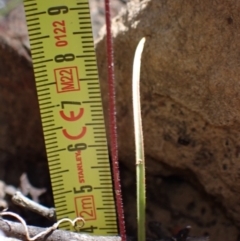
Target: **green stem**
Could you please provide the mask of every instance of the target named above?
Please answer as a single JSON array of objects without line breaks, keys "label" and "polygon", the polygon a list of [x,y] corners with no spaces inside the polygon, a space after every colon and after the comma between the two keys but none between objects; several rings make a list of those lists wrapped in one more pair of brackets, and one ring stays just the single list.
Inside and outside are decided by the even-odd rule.
[{"label": "green stem", "polygon": [[140,77],[141,57],[145,41],[145,38],[142,38],[137,47],[134,58],[133,69],[132,92],[133,90],[133,109],[134,123],[135,141],[136,159],[137,191],[137,215],[138,237],[138,241],[145,241],[146,236],[145,229],[145,218],[146,200],[146,196],[145,194],[146,190],[145,179],[145,171],[144,148],[143,136],[142,125],[141,111],[140,96],[140,87],[139,83],[140,81]]}]

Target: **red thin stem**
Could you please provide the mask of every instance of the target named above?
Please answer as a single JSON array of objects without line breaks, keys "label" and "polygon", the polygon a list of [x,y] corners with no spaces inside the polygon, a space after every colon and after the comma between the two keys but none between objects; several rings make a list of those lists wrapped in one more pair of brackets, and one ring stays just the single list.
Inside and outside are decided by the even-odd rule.
[{"label": "red thin stem", "polygon": [[106,29],[107,53],[108,75],[109,109],[109,120],[110,136],[111,154],[113,174],[114,181],[114,185],[116,204],[118,217],[119,229],[122,241],[126,241],[125,223],[121,192],[120,177],[119,171],[118,154],[117,132],[116,111],[115,90],[114,77],[114,68],[113,47],[111,31],[111,16],[110,11],[109,0],[105,0],[105,7],[106,25]]}]

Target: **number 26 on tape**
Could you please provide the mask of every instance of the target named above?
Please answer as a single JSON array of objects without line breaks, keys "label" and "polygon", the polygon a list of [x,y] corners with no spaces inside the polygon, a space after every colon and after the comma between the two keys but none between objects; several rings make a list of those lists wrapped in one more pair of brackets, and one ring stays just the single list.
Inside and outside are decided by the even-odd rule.
[{"label": "number 26 on tape", "polygon": [[[84,108],[79,108],[78,113],[75,113],[72,109],[67,115],[64,110],[64,109],[66,105],[81,105],[81,103],[79,102],[66,101],[62,101],[61,104],[62,109],[59,113],[62,119],[68,122],[74,122],[79,120],[84,114]],[[83,126],[80,131],[80,132],[75,135],[69,134],[67,129],[63,129],[62,132],[65,138],[69,139],[70,140],[78,140],[84,137],[87,131],[87,130],[86,126]],[[78,143],[74,145],[70,145],[67,147],[68,151],[76,151],[85,150],[87,147],[88,146],[84,143]]]}]

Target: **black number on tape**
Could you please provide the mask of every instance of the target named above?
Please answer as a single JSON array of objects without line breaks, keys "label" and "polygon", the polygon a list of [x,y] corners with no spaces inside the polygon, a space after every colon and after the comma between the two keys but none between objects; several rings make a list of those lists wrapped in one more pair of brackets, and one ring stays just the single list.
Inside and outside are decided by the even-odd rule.
[{"label": "black number on tape", "polygon": [[86,186],[82,186],[78,189],[80,190],[76,190],[76,188],[73,188],[74,195],[75,194],[83,193],[87,191],[87,192],[91,192],[92,190],[92,186],[88,185],[84,185]]},{"label": "black number on tape", "polygon": [[84,143],[78,143],[74,145],[70,145],[67,147],[68,151],[79,151],[87,149],[87,145]]},{"label": "black number on tape", "polygon": [[51,15],[57,15],[62,13],[63,14],[69,13],[68,12],[68,7],[66,6],[58,6],[54,7],[48,8],[48,14]]},{"label": "black number on tape", "polygon": [[62,55],[56,55],[55,58],[55,62],[60,63],[66,61],[67,62],[72,61],[76,58],[75,57],[73,54],[69,53],[68,54]]}]

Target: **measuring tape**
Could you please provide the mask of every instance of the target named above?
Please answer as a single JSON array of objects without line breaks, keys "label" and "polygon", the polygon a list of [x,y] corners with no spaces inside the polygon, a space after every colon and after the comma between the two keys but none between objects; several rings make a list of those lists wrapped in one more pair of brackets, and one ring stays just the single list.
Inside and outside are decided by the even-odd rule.
[{"label": "measuring tape", "polygon": [[[98,77],[98,73],[93,42],[91,22],[88,0],[24,0],[24,4],[31,48],[34,72],[47,154],[57,219],[66,218],[74,219],[78,216],[83,217],[86,223],[80,231],[100,235],[113,235],[118,234],[118,227],[111,172],[102,106],[102,102]],[[64,224],[60,227],[67,230],[71,229],[69,224]]]}]

